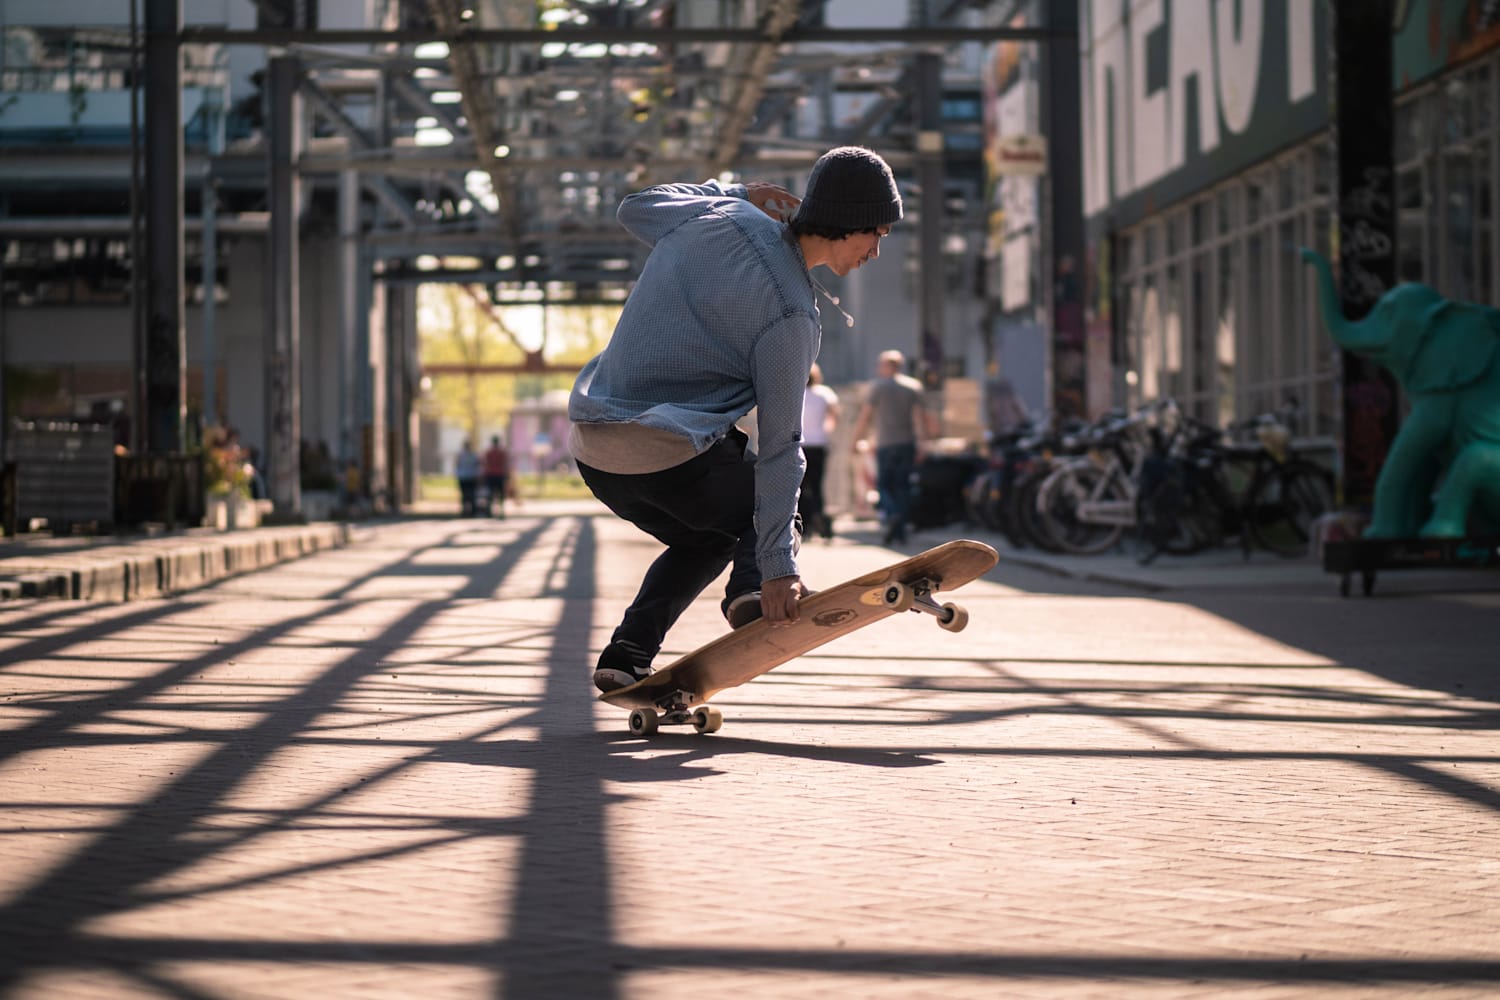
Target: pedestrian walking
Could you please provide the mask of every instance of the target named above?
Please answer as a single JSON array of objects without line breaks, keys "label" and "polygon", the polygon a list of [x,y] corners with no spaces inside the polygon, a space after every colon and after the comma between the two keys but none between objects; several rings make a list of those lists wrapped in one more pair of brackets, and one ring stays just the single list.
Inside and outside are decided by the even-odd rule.
[{"label": "pedestrian walking", "polygon": [[917,472],[921,449],[925,441],[935,438],[938,431],[936,416],[925,407],[921,382],[904,373],[905,357],[899,350],[887,350],[880,354],[877,364],[877,377],[867,386],[853,433],[857,453],[868,446],[867,436],[873,428],[875,437],[876,485],[879,495],[879,513],[884,529],[884,544],[901,544],[906,542],[912,495],[912,478]]},{"label": "pedestrian walking", "polygon": [[824,485],[829,441],[840,415],[839,401],[836,391],[824,384],[820,367],[815,362],[811,368],[803,399],[802,426],[803,430],[802,447],[806,464],[799,501],[799,510],[806,532],[817,534],[826,540],[832,538],[832,522],[826,511]]},{"label": "pedestrian walking", "polygon": [[[777,184],[665,183],[625,197],[616,214],[624,227],[652,248],[606,349],[583,368],[570,396],[571,450],[585,483],[607,507],[665,544],[596,664],[594,684],[608,691],[646,677],[667,632],[684,610],[728,565],[731,569],[721,609],[732,628],[764,616],[773,626],[795,621],[804,589],[796,559],[800,535],[795,511],[805,465],[802,452],[802,402],[808,374],[819,350],[821,330],[812,269],[823,265],[840,277],[879,256],[880,242],[902,215],[901,199],[888,164],[870,149],[843,146],[825,153],[813,166],[801,201]],[[756,407],[759,454],[734,423]]]},{"label": "pedestrian walking", "polygon": [[477,493],[480,471],[480,459],[473,449],[469,440],[465,439],[455,460],[455,476],[459,488],[461,505],[461,517],[471,517],[477,515]]},{"label": "pedestrian walking", "polygon": [[[505,503],[509,486],[509,458],[507,449],[503,446],[497,434],[490,439],[490,443],[483,456],[483,472],[486,490],[486,515],[505,518]],[[498,502],[498,516],[494,511]]]}]

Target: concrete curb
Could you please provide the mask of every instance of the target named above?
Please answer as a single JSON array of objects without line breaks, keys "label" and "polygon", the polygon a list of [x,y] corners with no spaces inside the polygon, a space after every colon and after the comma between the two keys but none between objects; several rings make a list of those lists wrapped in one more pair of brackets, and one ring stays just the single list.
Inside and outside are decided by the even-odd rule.
[{"label": "concrete curb", "polygon": [[351,534],[349,524],[321,522],[307,525],[269,527],[213,534],[191,534],[139,539],[128,543],[50,554],[40,553],[0,559],[0,599],[12,598],[88,600],[121,602],[169,595],[202,586],[224,578],[348,544]]}]

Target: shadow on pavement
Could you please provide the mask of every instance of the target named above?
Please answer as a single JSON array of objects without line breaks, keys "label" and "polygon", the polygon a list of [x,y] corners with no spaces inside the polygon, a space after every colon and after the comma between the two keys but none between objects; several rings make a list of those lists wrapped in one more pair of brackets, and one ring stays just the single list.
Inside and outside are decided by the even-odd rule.
[{"label": "shadow on pavement", "polygon": [[[365,783],[394,780],[421,764],[453,761],[530,770],[531,800],[496,820],[440,814],[423,817],[418,840],[404,847],[354,846],[348,854],[318,861],[284,860],[269,871],[185,892],[225,889],[473,838],[514,838],[521,850],[508,936],[458,943],[385,940],[265,940],[165,934],[151,938],[96,930],[108,917],[172,900],[162,886],[206,860],[344,809],[377,832],[400,817],[361,814],[348,788],[331,789],[287,809],[245,811],[232,798],[254,778],[265,778],[288,747],[338,749],[370,738],[353,725],[330,733],[322,728],[368,679],[391,671],[386,654],[404,648],[455,602],[488,600],[558,522],[539,521],[506,542],[492,561],[441,560],[443,544],[415,551],[325,595],[323,604],[113,687],[106,678],[70,697],[27,705],[34,718],[5,732],[0,762],[61,745],[117,746],[122,754],[181,744],[208,747],[172,777],[78,838],[79,846],[0,908],[0,996],[43,969],[113,969],[138,988],[185,997],[205,995],[167,972],[177,963],[242,960],[281,965],[323,962],[343,965],[438,964],[491,972],[506,1000],[546,996],[607,1000],[623,995],[625,976],[637,969],[745,969],[925,976],[1023,977],[1361,983],[1500,982],[1500,961],[1399,960],[947,953],[904,950],[898,943],[879,951],[630,947],[620,941],[621,902],[611,896],[606,782],[655,782],[723,773],[713,763],[733,755],[757,755],[871,768],[918,769],[945,762],[932,750],[792,744],[724,735],[664,734],[650,746],[678,752],[639,756],[640,740],[596,727],[587,646],[592,633],[597,542],[591,518],[566,518],[567,538],[545,572],[562,600],[560,621],[524,634],[547,644],[541,692],[515,701],[529,710],[502,726],[454,739],[413,740],[399,760],[368,774]],[[1447,658],[1433,646],[1446,634],[1493,635],[1493,609],[1461,604],[1395,614],[1385,601],[1338,605],[1336,596],[1304,615],[1291,614],[1288,598],[1246,602],[1201,595],[1185,602],[1281,642],[1425,691],[1462,692],[1465,703],[1436,722],[1411,717],[1406,699],[1392,698],[1390,716],[1359,716],[1359,724],[1500,728],[1500,680],[1482,668],[1484,653]],[[240,705],[184,705],[180,728],[93,732],[92,726],[161,697],[214,665],[275,645],[339,613],[363,582],[390,576],[465,578],[457,591],[433,598],[410,594],[411,606],[286,695],[250,692]],[[1222,711],[1067,704],[1068,686],[1024,682],[995,661],[987,676],[934,679],[930,673],[882,678],[904,697],[930,691],[934,704],[921,707],[923,729],[1000,719],[1012,713],[1047,711],[1085,717],[1277,719],[1277,712],[1229,703]],[[14,620],[6,663],[56,658],[172,616],[181,601],[87,611],[48,609]],[[1497,793],[1435,769],[1444,761],[1330,751],[1328,758],[1359,762],[1491,809],[1500,809]],[[938,702],[948,693],[995,693],[995,711],[947,711]],[[944,744],[943,755],[1058,755],[1058,750]],[[1272,758],[1278,752],[1167,748],[1161,756]],[[1212,692],[1185,664],[1181,680],[1158,682],[1157,692]],[[776,718],[777,687],[764,685],[765,701],[742,710],[744,718]],[[458,656],[431,662],[480,670],[504,663],[502,647],[484,664]],[[872,724],[890,725],[881,712],[912,714],[908,704],[863,706]],[[243,725],[204,725],[205,709],[246,714]],[[391,699],[392,708],[438,718],[432,703]],[[798,718],[798,724],[860,726],[858,718]],[[1135,684],[1116,691],[1150,699],[1152,687]],[[511,738],[506,729],[534,728],[535,738]],[[1091,753],[1147,756],[1137,749]],[[1327,692],[1333,707],[1352,696]],[[1350,719],[1330,709],[1330,726]]]},{"label": "shadow on pavement", "polygon": [[[489,947],[404,946],[392,941],[298,942],[159,937],[148,940],[89,931],[100,919],[171,900],[158,886],[217,856],[341,809],[352,789],[344,788],[302,801],[296,809],[246,811],[230,803],[237,790],[264,773],[278,754],[296,745],[337,748],[338,740],[319,733],[321,719],[335,715],[365,679],[390,671],[382,654],[406,647],[455,597],[415,601],[406,612],[284,697],[229,706],[183,705],[191,717],[181,728],[88,736],[90,725],[136,708],[220,663],[273,645],[341,611],[340,601],[362,583],[388,574],[452,576],[458,566],[414,562],[417,551],[337,590],[321,608],[207,647],[200,654],[120,685],[107,678],[75,697],[28,704],[36,718],[5,733],[0,759],[57,746],[118,746],[122,753],[149,752],[175,744],[208,745],[208,751],[85,835],[81,848],[29,883],[0,910],[0,996],[40,969],[109,969],[168,995],[197,995],[193,989],[158,972],[162,963],[235,958],[269,962],[459,962],[496,971],[506,996],[535,997],[540,973],[555,995],[606,998],[617,994],[607,955],[597,944],[611,939],[612,914],[606,877],[602,780],[610,758],[596,741],[583,741],[584,755],[545,754],[534,757],[534,800],[520,818],[492,824],[434,815],[417,850],[460,837],[517,836],[524,846],[512,936]],[[7,649],[7,664],[49,658],[167,619],[182,608],[182,602],[152,602],[125,606],[54,609],[21,618],[8,633],[38,631]],[[564,601],[545,691],[530,718],[544,743],[592,730],[592,689],[577,641],[591,632],[591,601]],[[492,596],[547,526],[543,521],[507,544],[495,560],[460,566],[468,578],[457,598]],[[594,586],[593,524],[580,518],[573,527],[565,591],[587,594]],[[307,866],[292,863],[207,890],[283,879],[316,867],[351,865],[392,852],[371,851]],[[402,763],[366,775],[363,784],[388,780],[426,761],[455,755],[446,741],[416,746]],[[247,713],[246,725],[216,729],[197,724],[205,708]],[[367,816],[374,829],[399,818]]]}]

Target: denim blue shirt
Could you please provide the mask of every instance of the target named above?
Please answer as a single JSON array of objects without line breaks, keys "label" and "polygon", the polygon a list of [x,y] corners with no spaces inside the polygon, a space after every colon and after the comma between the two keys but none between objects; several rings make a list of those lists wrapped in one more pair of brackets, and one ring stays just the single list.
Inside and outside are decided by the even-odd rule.
[{"label": "denim blue shirt", "polygon": [[620,223],[652,249],[605,350],[582,369],[570,397],[569,416],[576,423],[637,423],[687,437],[698,454],[708,448],[754,407],[758,409],[755,515],[758,566],[766,579],[798,574],[792,539],[792,522],[805,463],[800,446],[803,391],[819,348],[821,329],[814,291],[803,256],[783,226],[747,201],[743,185],[665,183],[625,197],[617,212]]}]

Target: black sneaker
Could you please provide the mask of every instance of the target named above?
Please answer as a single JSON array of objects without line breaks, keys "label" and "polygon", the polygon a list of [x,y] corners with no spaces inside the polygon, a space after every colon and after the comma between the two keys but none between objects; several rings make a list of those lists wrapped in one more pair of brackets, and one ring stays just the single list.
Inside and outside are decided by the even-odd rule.
[{"label": "black sneaker", "polygon": [[723,613],[732,630],[738,629],[762,617],[761,592],[757,590],[743,593],[727,601],[723,607]]},{"label": "black sneaker", "polygon": [[649,676],[652,672],[650,664],[652,656],[629,640],[614,640],[601,653],[593,677],[594,685],[603,693],[628,686]]}]

